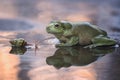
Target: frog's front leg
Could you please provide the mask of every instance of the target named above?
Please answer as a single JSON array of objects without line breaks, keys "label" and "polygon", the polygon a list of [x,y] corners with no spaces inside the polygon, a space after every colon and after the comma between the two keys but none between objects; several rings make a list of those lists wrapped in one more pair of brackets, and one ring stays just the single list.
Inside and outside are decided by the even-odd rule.
[{"label": "frog's front leg", "polygon": [[78,44],[79,40],[79,38],[75,36],[73,37],[72,37],[65,42],[67,43],[64,43],[56,44],[56,47],[63,46],[73,46],[77,44]]},{"label": "frog's front leg", "polygon": [[116,41],[112,39],[109,38],[109,37],[101,35],[98,36],[92,39],[92,44],[84,47],[87,48],[92,48],[100,46],[112,46],[116,44]]}]

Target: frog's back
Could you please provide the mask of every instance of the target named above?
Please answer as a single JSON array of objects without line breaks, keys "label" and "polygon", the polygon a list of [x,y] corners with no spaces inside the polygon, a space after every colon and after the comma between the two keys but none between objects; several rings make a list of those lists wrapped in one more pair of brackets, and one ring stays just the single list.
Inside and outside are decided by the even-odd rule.
[{"label": "frog's back", "polygon": [[71,23],[73,27],[73,33],[78,36],[79,36],[79,42],[82,46],[83,45],[91,44],[91,40],[95,37],[99,35],[106,35],[108,34],[104,31],[98,28],[98,27],[87,22],[74,22],[76,23]]}]

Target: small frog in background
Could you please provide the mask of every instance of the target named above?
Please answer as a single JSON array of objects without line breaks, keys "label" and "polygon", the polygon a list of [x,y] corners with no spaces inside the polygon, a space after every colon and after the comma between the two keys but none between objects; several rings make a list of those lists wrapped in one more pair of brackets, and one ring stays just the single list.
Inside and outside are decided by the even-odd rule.
[{"label": "small frog in background", "polygon": [[116,41],[112,39],[109,38],[106,31],[103,30],[94,25],[91,24],[87,22],[76,22],[60,21],[54,21],[49,24],[48,25],[46,29],[48,33],[50,33],[54,35],[55,35],[55,37],[59,39],[60,43],[61,44],[56,44],[57,47],[62,46],[73,46],[78,44],[84,46],[86,48],[92,48],[100,46],[112,46],[116,44]]},{"label": "small frog in background", "polygon": [[24,47],[28,44],[27,43],[23,38],[17,38],[19,39],[15,39],[8,41],[11,43],[12,47]]}]

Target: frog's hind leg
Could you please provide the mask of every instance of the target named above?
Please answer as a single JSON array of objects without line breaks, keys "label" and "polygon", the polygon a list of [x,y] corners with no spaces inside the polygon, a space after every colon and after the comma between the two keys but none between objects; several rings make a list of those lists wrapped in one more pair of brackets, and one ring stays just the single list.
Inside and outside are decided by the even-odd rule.
[{"label": "frog's hind leg", "polygon": [[112,46],[116,44],[116,41],[112,39],[109,38],[109,37],[101,35],[98,36],[92,39],[92,44],[84,47],[87,48],[92,48],[100,46]]}]

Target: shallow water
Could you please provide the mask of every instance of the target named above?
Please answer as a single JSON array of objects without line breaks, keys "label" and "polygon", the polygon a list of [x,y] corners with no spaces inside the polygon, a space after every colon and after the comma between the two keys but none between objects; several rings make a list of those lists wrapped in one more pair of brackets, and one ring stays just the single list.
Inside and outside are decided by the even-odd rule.
[{"label": "shallow water", "polygon": [[[57,41],[54,37],[54,36],[47,33],[46,34],[45,26],[52,20],[57,20],[80,21],[88,21],[99,26],[101,28],[107,31],[109,36],[114,39],[120,39],[120,24],[119,20],[120,16],[120,10],[119,12],[120,7],[118,3],[119,3],[119,0],[111,0],[107,1],[101,0],[65,0],[67,1],[61,0],[50,0],[52,1],[46,0],[0,0],[0,49],[1,47],[0,54],[0,80],[119,80],[120,73],[119,69],[120,65],[120,48],[118,47],[108,47],[92,49],[85,49],[81,47],[67,47],[57,48],[54,46]],[[27,48],[29,49],[24,48],[20,49],[21,48],[12,48],[10,45],[9,40],[13,39],[15,38],[24,38],[28,43],[33,45],[34,46]],[[35,44],[37,44],[39,49],[35,49]]]},{"label": "shallow water", "polygon": [[[2,53],[0,55],[0,68],[1,72],[0,76],[1,80],[43,80],[77,80],[81,79],[82,80],[86,79],[91,80],[115,80],[115,79],[119,80],[119,76],[120,72],[119,70],[120,64],[120,53],[119,55],[120,49],[118,48],[106,48],[90,49],[86,49],[79,47],[64,47],[56,49],[54,46],[48,45],[42,45],[38,48],[40,49],[36,51],[33,49],[29,49],[24,53],[23,51],[23,54],[18,54],[16,51],[14,54],[17,53],[17,55],[13,55],[13,53],[12,54]],[[8,49],[7,46],[6,49]]]}]

